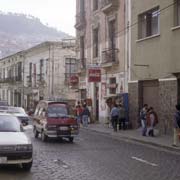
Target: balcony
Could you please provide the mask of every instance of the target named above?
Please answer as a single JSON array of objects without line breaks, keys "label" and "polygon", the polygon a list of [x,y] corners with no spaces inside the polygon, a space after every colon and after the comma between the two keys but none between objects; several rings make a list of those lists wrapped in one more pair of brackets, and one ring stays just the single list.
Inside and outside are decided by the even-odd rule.
[{"label": "balcony", "polygon": [[85,27],[86,23],[85,18],[85,12],[80,12],[80,13],[76,15],[76,22],[75,27],[77,30],[81,30]]},{"label": "balcony", "polygon": [[117,49],[107,49],[103,51],[102,52],[102,60],[101,67],[109,67],[113,65],[114,64],[118,64],[119,60],[118,58],[118,54],[119,50]]},{"label": "balcony", "polygon": [[102,0],[101,3],[101,10],[106,14],[117,9],[119,4],[119,0]]}]

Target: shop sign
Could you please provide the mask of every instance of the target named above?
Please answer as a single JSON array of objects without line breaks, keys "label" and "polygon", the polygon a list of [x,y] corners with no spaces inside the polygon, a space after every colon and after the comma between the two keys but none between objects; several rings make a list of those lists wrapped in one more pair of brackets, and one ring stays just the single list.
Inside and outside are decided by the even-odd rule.
[{"label": "shop sign", "polygon": [[101,69],[99,68],[89,68],[88,71],[88,82],[101,82]]},{"label": "shop sign", "polygon": [[73,85],[77,85],[79,81],[79,80],[78,76],[71,76],[70,79],[70,84]]},{"label": "shop sign", "polygon": [[113,88],[117,88],[117,84],[115,83],[111,84],[107,84],[106,87],[112,89]]}]

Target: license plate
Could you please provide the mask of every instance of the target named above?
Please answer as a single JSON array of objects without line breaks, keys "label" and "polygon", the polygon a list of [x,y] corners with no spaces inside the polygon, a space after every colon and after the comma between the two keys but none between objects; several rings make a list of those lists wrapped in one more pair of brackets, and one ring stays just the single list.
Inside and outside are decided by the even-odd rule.
[{"label": "license plate", "polygon": [[7,162],[7,157],[0,157],[0,164],[6,164]]},{"label": "license plate", "polygon": [[64,131],[68,130],[68,127],[60,127],[60,130]]}]

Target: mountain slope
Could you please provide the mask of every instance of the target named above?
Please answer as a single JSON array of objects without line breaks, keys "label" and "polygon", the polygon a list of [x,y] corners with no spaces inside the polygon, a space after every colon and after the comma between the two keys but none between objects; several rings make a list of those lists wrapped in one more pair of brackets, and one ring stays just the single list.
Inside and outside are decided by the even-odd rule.
[{"label": "mountain slope", "polygon": [[35,45],[44,41],[56,41],[60,40],[64,38],[70,38],[70,36],[64,32],[58,31],[55,28],[49,27],[41,23],[39,19],[32,16],[21,14],[7,13],[9,14],[0,13],[0,56],[3,57],[14,53],[21,50],[29,48]]}]

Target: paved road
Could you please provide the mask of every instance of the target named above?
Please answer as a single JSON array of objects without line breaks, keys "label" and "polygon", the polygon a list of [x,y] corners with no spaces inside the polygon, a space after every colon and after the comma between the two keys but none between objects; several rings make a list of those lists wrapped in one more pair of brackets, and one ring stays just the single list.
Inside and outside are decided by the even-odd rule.
[{"label": "paved road", "polygon": [[58,141],[51,141],[47,143],[43,143],[40,139],[34,139],[31,131],[29,134],[32,139],[34,147],[34,163],[30,173],[23,172],[19,167],[0,167],[0,180],[180,180],[180,155],[155,149],[144,145],[121,141],[113,139],[105,135],[85,130],[81,130],[80,136],[74,140],[76,141],[72,144],[65,141],[62,142]]}]

